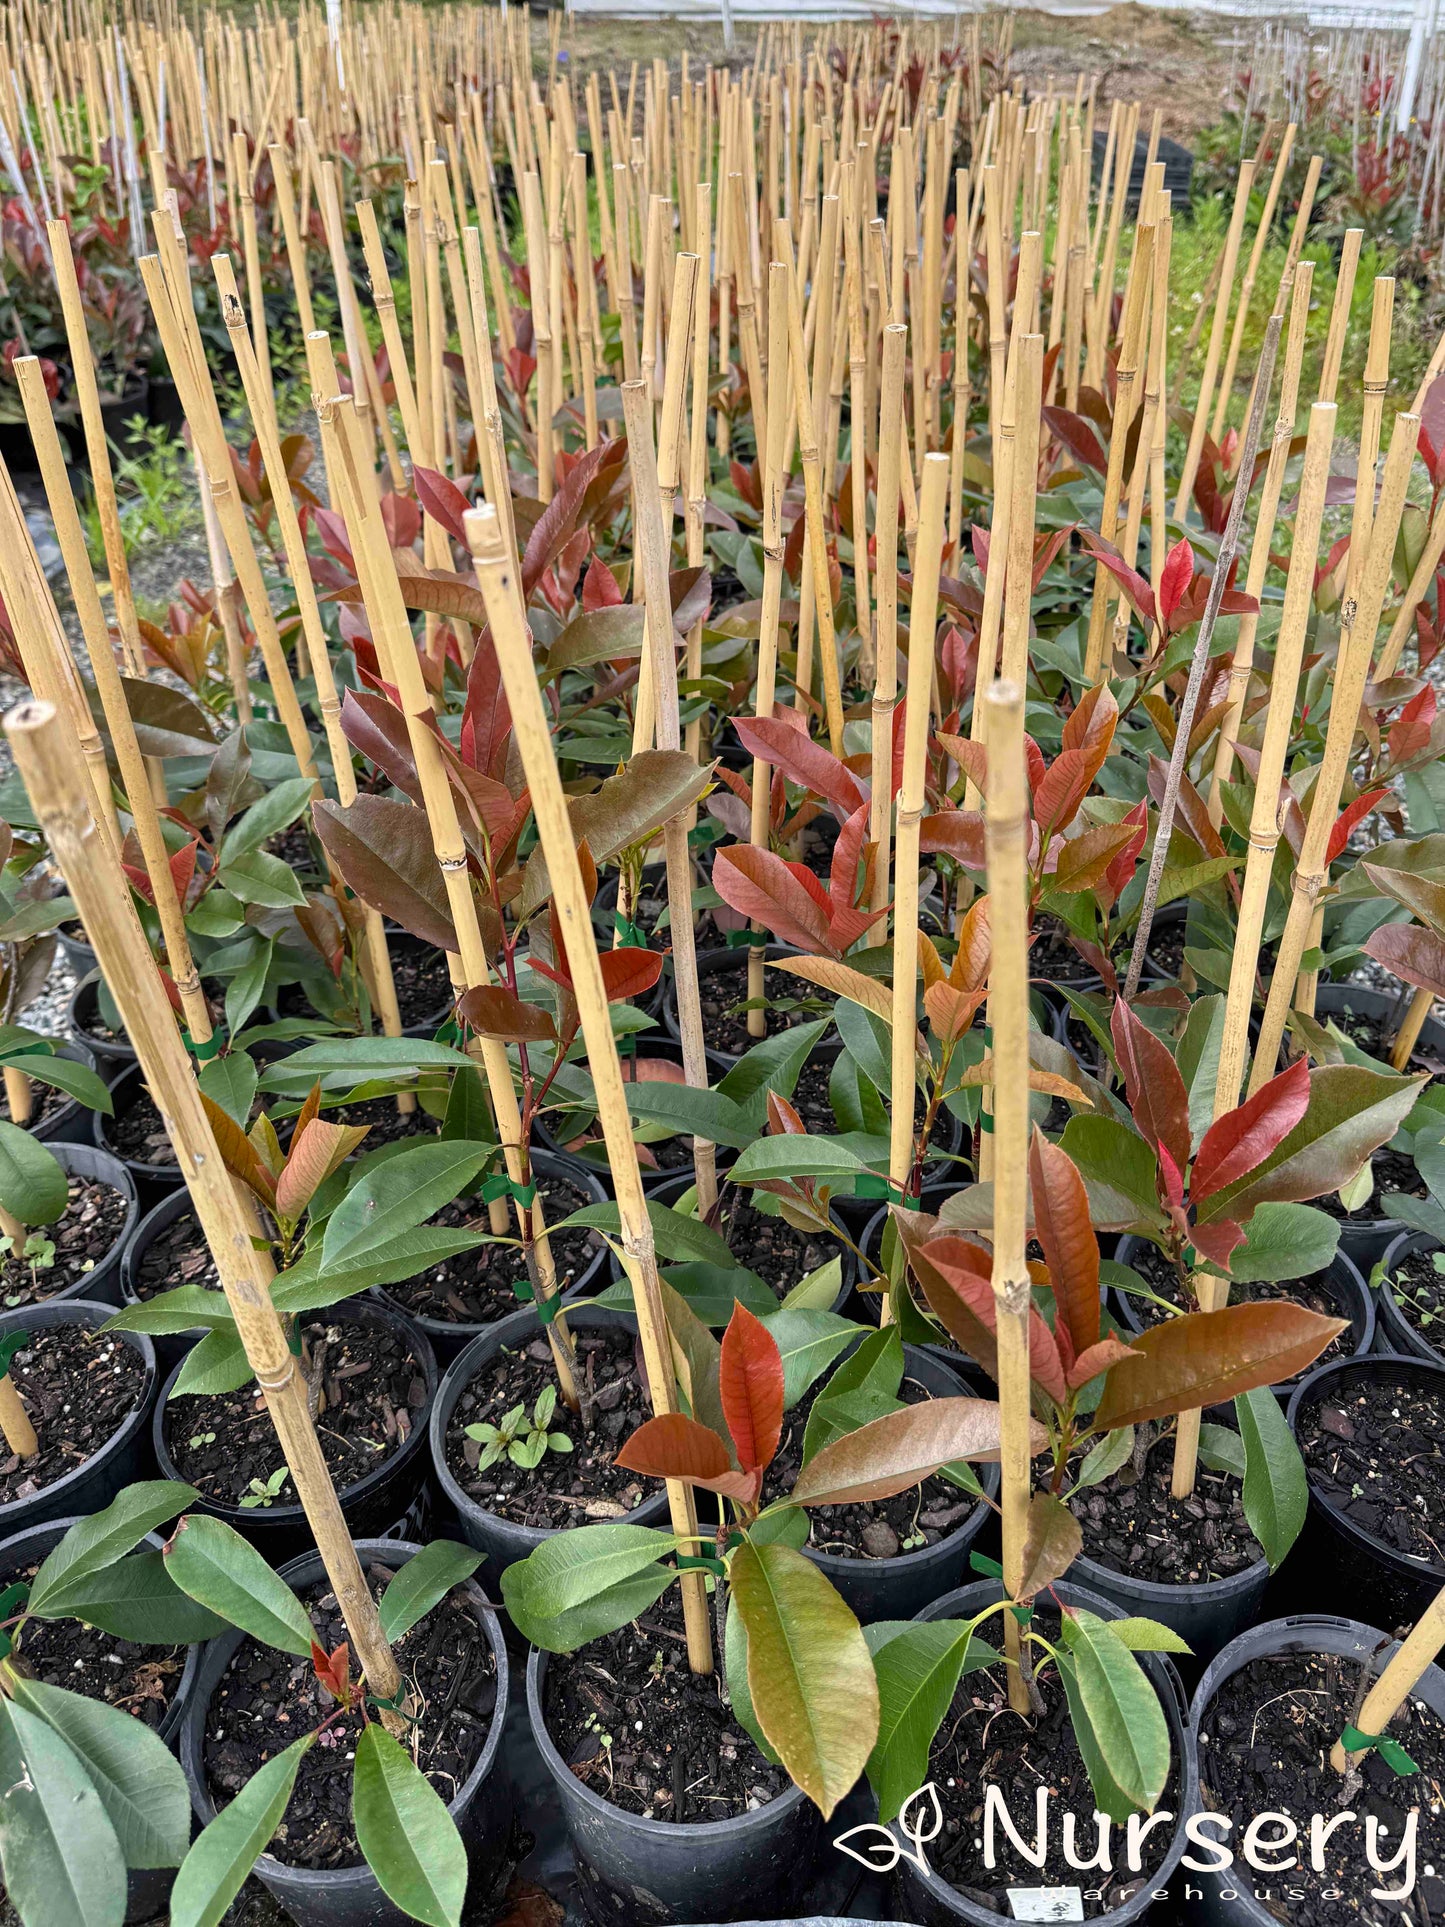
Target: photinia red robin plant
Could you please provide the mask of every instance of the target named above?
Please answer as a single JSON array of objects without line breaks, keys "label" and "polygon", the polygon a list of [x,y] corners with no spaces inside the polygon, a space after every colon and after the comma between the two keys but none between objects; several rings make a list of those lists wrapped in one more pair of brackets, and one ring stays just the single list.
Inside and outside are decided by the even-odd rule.
[{"label": "photinia red robin plant", "polygon": [[[764,1480],[778,1450],[788,1407],[807,1386],[790,1385],[776,1341],[763,1323],[738,1304],[723,1336],[695,1356],[691,1380],[693,1412],[658,1415],[640,1426],[617,1455],[618,1465],[653,1478],[676,1479],[722,1498],[728,1511],[703,1562],[712,1578],[726,1691],[736,1717],[768,1757],[778,1760],[827,1817],[863,1771],[878,1732],[878,1693],[869,1648],[856,1617],[818,1567],[800,1549],[808,1537],[807,1507],[868,1502],[901,1493],[953,1462],[996,1460],[1000,1443],[998,1406],[963,1396],[900,1406],[858,1424],[841,1399],[810,1415],[801,1470],[789,1493],[765,1503]],[[675,1535],[619,1523],[555,1534],[502,1577],[507,1610],[524,1635],[547,1651],[570,1652],[627,1622],[656,1601],[698,1555]],[[896,1334],[876,1334],[864,1344],[897,1343]]]}]

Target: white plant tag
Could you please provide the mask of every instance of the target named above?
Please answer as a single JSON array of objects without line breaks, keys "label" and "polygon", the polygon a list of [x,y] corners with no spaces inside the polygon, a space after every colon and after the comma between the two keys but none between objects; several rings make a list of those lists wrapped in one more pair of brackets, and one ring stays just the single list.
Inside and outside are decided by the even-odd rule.
[{"label": "white plant tag", "polygon": [[1085,1920],[1082,1891],[1079,1887],[1049,1887],[1029,1889],[1007,1889],[1014,1920],[1022,1922],[1081,1922]]}]

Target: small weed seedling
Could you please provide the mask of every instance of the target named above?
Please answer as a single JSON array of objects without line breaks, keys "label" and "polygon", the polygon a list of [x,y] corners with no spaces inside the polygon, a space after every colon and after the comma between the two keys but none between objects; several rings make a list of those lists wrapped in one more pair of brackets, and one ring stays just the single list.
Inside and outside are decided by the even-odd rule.
[{"label": "small weed seedling", "polygon": [[498,1424],[480,1423],[465,1427],[466,1436],[482,1446],[476,1467],[482,1471],[505,1457],[522,1469],[531,1469],[539,1464],[548,1451],[565,1454],[573,1450],[572,1440],[563,1432],[549,1430],[556,1409],[557,1396],[555,1387],[547,1385],[534,1403],[531,1420],[527,1418],[525,1404],[519,1404],[506,1413]]}]

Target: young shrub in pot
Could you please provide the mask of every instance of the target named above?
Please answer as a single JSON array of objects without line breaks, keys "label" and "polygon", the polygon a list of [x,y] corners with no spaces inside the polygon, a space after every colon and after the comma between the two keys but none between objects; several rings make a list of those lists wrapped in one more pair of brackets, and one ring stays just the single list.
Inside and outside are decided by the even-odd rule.
[{"label": "young shrub in pot", "polygon": [[113,1297],[119,1289],[115,1282],[124,1247],[137,1216],[136,1194],[127,1174],[117,1161],[87,1146],[61,1145],[54,1151],[15,1125],[0,1120],[0,1295],[8,1308],[72,1296]]},{"label": "young shrub in pot", "polygon": [[[0,1860],[9,1897],[25,1927],[49,1927],[67,1905],[78,1919],[148,1918],[165,1904],[170,1870],[180,1866],[190,1841],[190,1804],[185,1779],[166,1742],[182,1714],[198,1666],[196,1643],[225,1631],[227,1622],[183,1593],[168,1575],[153,1529],[176,1515],[194,1496],[190,1488],[167,1480],[127,1486],[107,1508],[73,1523],[41,1559],[31,1580],[9,1582],[0,1598],[0,1747],[11,1792],[0,1829]],[[117,1703],[105,1687],[126,1677],[111,1641],[189,1649],[167,1710],[153,1723],[138,1708]],[[85,1694],[57,1684],[50,1674],[77,1681],[78,1650],[118,1662]]]},{"label": "young shrub in pot", "polygon": [[[379,1701],[353,1669],[348,1644],[323,1638],[295,1586],[325,1581],[318,1560],[307,1559],[289,1582],[223,1522],[202,1516],[184,1517],[165,1549],[166,1566],[177,1586],[240,1629],[210,1647],[183,1734],[183,1760],[198,1815],[205,1823],[178,1873],[171,1916],[177,1923],[218,1920],[253,1868],[305,1927],[342,1915],[386,1922],[405,1918],[458,1927],[469,1886],[468,1848],[462,1832],[496,1756],[505,1701],[506,1660],[489,1624],[480,1645],[484,1669],[496,1686],[484,1726],[470,1714],[456,1753],[439,1758],[453,1710],[425,1668],[434,1644],[444,1670],[466,1661],[458,1645],[460,1630],[478,1615],[464,1595],[440,1642],[423,1635],[409,1651],[406,1640],[434,1611],[452,1611],[450,1598],[480,1563],[478,1553],[443,1540],[419,1550],[377,1542],[362,1543],[369,1563],[399,1553],[407,1562],[387,1577],[378,1598],[382,1629],[403,1663],[403,1691],[397,1701]],[[354,1837],[351,1864],[337,1868],[329,1848],[318,1866],[296,1822],[287,1832],[284,1858],[266,1852],[300,1782],[312,1817],[327,1822],[325,1789],[336,1782],[332,1759],[343,1750],[352,1756],[348,1795],[334,1816]],[[222,1691],[228,1700],[224,1747],[210,1730],[213,1706]],[[276,1705],[293,1676],[292,1660],[307,1662],[309,1671],[288,1705]],[[431,1782],[437,1772],[447,1777],[449,1804]],[[217,1813],[216,1788],[235,1792]],[[426,1750],[428,1771],[416,1764],[413,1748]]]},{"label": "young shrub in pot", "polygon": [[[1244,1303],[1173,1317],[1128,1341],[1103,1329],[1098,1248],[1082,1174],[1066,1153],[1035,1131],[1029,1158],[1035,1233],[1044,1251],[1043,1264],[1032,1267],[1039,1307],[1031,1315],[1030,1362],[1034,1407],[1047,1427],[1051,1460],[1049,1492],[1035,1497],[1034,1506],[1053,1514],[1076,1559],[1083,1551],[1080,1491],[1117,1475],[1136,1455],[1142,1476],[1158,1420],[1237,1397],[1243,1436],[1255,1446],[1249,1505],[1276,1564],[1303,1523],[1302,1482],[1277,1403],[1263,1388],[1311,1362],[1344,1326],[1287,1302]],[[965,1353],[997,1377],[996,1312],[988,1251],[964,1238],[939,1232],[933,1221],[894,1209],[911,1271],[930,1309]],[[1155,1588],[1148,1596],[1152,1612],[1186,1636],[1210,1637],[1210,1616],[1195,1614],[1195,1584]],[[1128,1610],[1141,1602],[1128,1593],[1124,1576],[1093,1560],[1083,1569],[1092,1587]],[[1123,1503],[1117,1495],[1105,1509],[1105,1520]]]}]

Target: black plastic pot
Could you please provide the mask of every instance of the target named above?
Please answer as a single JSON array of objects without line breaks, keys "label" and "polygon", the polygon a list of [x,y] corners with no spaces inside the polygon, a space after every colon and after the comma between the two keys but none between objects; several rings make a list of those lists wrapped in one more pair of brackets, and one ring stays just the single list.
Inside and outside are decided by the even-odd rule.
[{"label": "black plastic pot", "polygon": [[[1326,1287],[1336,1303],[1336,1315],[1349,1321],[1351,1328],[1351,1356],[1369,1353],[1376,1342],[1376,1296],[1367,1285],[1357,1266],[1341,1249],[1324,1272]],[[1111,1308],[1121,1324],[1133,1335],[1149,1329],[1132,1295],[1116,1288],[1110,1294]],[[1116,1255],[1118,1263],[1132,1265],[1133,1255],[1146,1242],[1130,1234],[1119,1239]],[[1273,1387],[1282,1403],[1286,1402],[1302,1374]]]},{"label": "black plastic pot", "polygon": [[[491,1325],[442,1320],[410,1311],[390,1290],[376,1287],[372,1296],[399,1312],[426,1335],[442,1370],[468,1345]],[[564,1178],[585,1191],[597,1202],[606,1202],[610,1193],[598,1173],[569,1156],[534,1151],[531,1158],[533,1176]],[[610,1251],[603,1243],[578,1278],[566,1290],[565,1297],[580,1296],[601,1285],[608,1271]]]},{"label": "black plastic pot", "polygon": [[[476,1616],[485,1627],[497,1671],[497,1698],[490,1731],[480,1758],[447,1807],[466,1845],[471,1869],[466,1904],[469,1919],[479,1907],[483,1918],[491,1874],[498,1870],[510,1824],[511,1800],[498,1764],[510,1685],[508,1662],[495,1612],[488,1606]],[[318,1870],[289,1866],[268,1851],[257,1860],[254,1873],[298,1927],[405,1927],[410,1918],[390,1903],[365,1862],[352,1867]],[[210,1703],[244,1634],[234,1630],[208,1643],[181,1731],[179,1756],[190,1786],[193,1809],[202,1826],[210,1823],[217,1811],[206,1784],[203,1743]],[[410,1542],[366,1539],[355,1542],[363,1564],[379,1561],[398,1568],[423,1548]],[[314,1552],[288,1563],[281,1574],[298,1593],[324,1576],[320,1556]]]},{"label": "black plastic pot", "polygon": [[543,1714],[543,1688],[550,1656],[533,1649],[527,1665],[527,1706],[533,1737],[560,1800],[588,1910],[597,1920],[621,1927],[663,1927],[664,1923],[779,1920],[801,1898],[820,1844],[821,1815],[795,1785],[757,1810],[716,1822],[673,1824],[631,1814],[605,1801],[572,1772],[547,1734]]},{"label": "black plastic pot", "polygon": [[[676,1039],[655,1030],[620,1041],[619,1050],[624,1080],[631,1081],[631,1061],[634,1054],[639,1059],[660,1059],[679,1066],[683,1063],[682,1046]],[[533,1139],[545,1152],[567,1157],[595,1173],[609,1168],[602,1164],[592,1164],[568,1151],[543,1118],[539,1117],[533,1124]],[[679,1173],[677,1169],[654,1169],[643,1166],[641,1174],[644,1190],[649,1192]],[[731,1066],[731,1060],[709,1050],[707,1057],[709,1079],[714,1086]],[[730,1163],[737,1153],[719,1145],[717,1152],[719,1165]],[[564,1113],[554,1113],[555,1121],[565,1130]],[[606,1149],[599,1138],[597,1144],[599,1152]],[[689,1147],[692,1140],[684,1138]]]},{"label": "black plastic pot", "polygon": [[[1316,992],[1316,1014],[1322,1021],[1347,1011],[1377,1019],[1392,1027],[1408,1010],[1408,992],[1406,1001],[1349,983],[1342,984],[1322,983]],[[1367,1276],[1395,1239],[1408,1229],[1402,1220],[1390,1217],[1355,1223],[1345,1219],[1342,1224],[1341,1247]],[[1445,1025],[1433,1017],[1426,1020],[1416,1047],[1423,1047],[1441,1061],[1445,1061]]]},{"label": "black plastic pot", "polygon": [[[127,1345],[141,1356],[145,1370],[139,1398],[113,1435],[90,1457],[28,1498],[0,1505],[0,1538],[6,1539],[31,1527],[101,1510],[127,1485],[150,1474],[152,1466],[148,1424],[155,1398],[158,1376],[153,1346],[144,1334],[115,1333],[111,1342]],[[18,1329],[30,1332],[73,1325],[94,1332],[115,1314],[113,1304],[73,1298],[0,1314],[0,1338]]]},{"label": "black plastic pot", "polygon": [[[720,971],[734,967],[748,958],[747,946],[735,948],[724,947],[702,951],[697,954],[697,970],[700,981]],[[676,981],[668,974],[659,1012],[667,1034],[680,1042],[681,1034],[678,1016]],[[810,1054],[810,1060],[827,1060],[837,1056],[842,1050],[842,1040],[835,1032],[821,1037]],[[786,945],[771,944],[765,947],[765,962],[802,954]],[[738,1055],[709,1048],[710,1055],[730,1068],[738,1059]],[[798,994],[804,994],[809,987],[801,979],[795,979]]]},{"label": "black plastic pot", "polygon": [[[58,947],[77,978],[85,976],[98,967],[97,955],[89,942],[81,937],[71,936],[63,927],[56,932]],[[77,924],[76,929],[83,928]]]},{"label": "black plastic pot", "polygon": [[[681,1172],[669,1173],[649,1190],[650,1199],[671,1208],[695,1183],[695,1171],[689,1169]],[[840,1242],[839,1253],[842,1263],[840,1287],[830,1309],[840,1313],[856,1282],[856,1260],[852,1251]],[[614,1256],[611,1261],[612,1277],[620,1282],[625,1273],[619,1261]],[[841,1236],[846,1235],[846,1228],[835,1206],[830,1214]],[[719,1173],[720,1181],[725,1181],[725,1173]]]},{"label": "black plastic pot", "polygon": [[[45,1110],[39,1121],[26,1127],[36,1140],[54,1146],[60,1143],[90,1143],[95,1141],[94,1130],[101,1113],[91,1111],[76,1098],[70,1097],[55,1087],[46,1087],[36,1078],[35,1091],[37,1101],[46,1090]],[[55,1055],[84,1065],[91,1070],[98,1069],[93,1052],[83,1040],[72,1037],[56,1047]]]},{"label": "black plastic pot", "polygon": [[[361,1479],[341,1489],[338,1495],[346,1521],[355,1538],[382,1538],[416,1506],[427,1477],[426,1426],[428,1411],[435,1400],[439,1379],[435,1358],[423,1332],[393,1307],[370,1297],[357,1297],[328,1308],[324,1315],[330,1322],[382,1324],[398,1331],[421,1365],[427,1385],[428,1403],[412,1415],[412,1428],[405,1442]],[[304,1511],[299,1503],[245,1509],[201,1496],[190,1509],[220,1518],[256,1546],[273,1566],[311,1551],[313,1542]],[[165,1434],[167,1406],[179,1365],[168,1376],[155,1409],[152,1431],[156,1461],[163,1478],[183,1478],[167,1448]]]},{"label": "black plastic pot", "polygon": [[1406,1255],[1420,1251],[1439,1248],[1439,1241],[1427,1233],[1406,1231],[1394,1240],[1383,1256],[1380,1282],[1377,1288],[1379,1310],[1378,1331],[1383,1347],[1387,1352],[1425,1359],[1445,1366],[1445,1353],[1430,1343],[1401,1311],[1390,1281],[1391,1276]]},{"label": "black plastic pot", "polygon": [[[69,1529],[83,1521],[78,1517],[58,1520],[15,1535],[0,1546],[0,1586],[8,1585],[14,1576],[47,1557]],[[166,1910],[176,1868],[146,1868],[127,1871],[127,1902],[124,1919],[128,1923],[150,1922]],[[199,1645],[187,1646],[181,1676],[161,1724],[153,1731],[174,1752],[179,1732],[199,1675],[203,1648]],[[160,1550],[164,1541],[154,1532],[147,1534],[143,1543],[154,1550]]]},{"label": "black plastic pot", "polygon": [[[1156,912],[1151,923],[1151,942],[1154,936],[1187,924],[1189,907],[1184,901],[1168,904]],[[1176,983],[1178,978],[1150,955],[1147,946],[1141,969],[1141,981],[1146,985],[1166,985]]]},{"label": "black plastic pot", "polygon": [[[1194,1734],[1189,1724],[1187,1702],[1177,1671],[1167,1656],[1142,1652],[1136,1656],[1158,1692],[1169,1729],[1173,1756],[1178,1763],[1177,1826],[1162,1866],[1142,1881],[1131,1899],[1108,1910],[1109,1927],[1125,1927],[1148,1918],[1153,1888],[1166,1888],[1188,1843],[1184,1833],[1185,1820],[1198,1805],[1198,1770]],[[972,1927],[996,1927],[1000,1913],[972,1902],[934,1871],[921,1872],[907,1857],[900,1864],[905,1915],[925,1927],[949,1927],[962,1920]],[[999,1581],[985,1578],[944,1596],[915,1617],[925,1620],[969,1619],[1002,1597]],[[1109,1600],[1066,1579],[1050,1588],[1050,1596],[1058,1603],[1087,1610],[1108,1621],[1123,1616]],[[969,1869],[981,1886],[988,1877],[980,1861]],[[913,1845],[900,1834],[896,1821],[891,1828],[911,1855]]]},{"label": "black plastic pot", "polygon": [[127,1038],[122,1034],[112,1038],[100,1037],[93,1028],[99,1013],[99,994],[102,980],[98,969],[93,969],[76,984],[67,1003],[67,1020],[70,1031],[81,1037],[92,1055],[103,1078],[112,1083],[137,1062],[137,1054]]},{"label": "black plastic pot", "polygon": [[166,427],[178,437],[185,424],[185,417],[177,386],[168,374],[153,373],[149,376],[148,415],[151,425]]},{"label": "black plastic pot", "polygon": [[[488,1580],[495,1585],[502,1573],[555,1534],[548,1530],[519,1525],[486,1510],[463,1490],[446,1462],[446,1429],[464,1390],[481,1367],[503,1347],[517,1348],[531,1342],[540,1329],[534,1310],[528,1306],[486,1329],[461,1352],[445,1373],[432,1404],[428,1432],[433,1475],[446,1501],[455,1510],[461,1535],[467,1543],[486,1554]],[[635,1331],[635,1319],[629,1314],[585,1304],[568,1311],[568,1324],[575,1331],[620,1325]],[[660,1487],[627,1516],[629,1524],[656,1525],[666,1517],[666,1491]]]},{"label": "black plastic pot", "polygon": [[[141,1217],[123,1253],[119,1273],[119,1303],[124,1307],[150,1301],[137,1294],[136,1283],[142,1258],[156,1238],[184,1213],[194,1211],[190,1196],[184,1186],[173,1190]],[[161,1374],[167,1378],[201,1336],[204,1328],[198,1327],[183,1333],[154,1334],[151,1339]],[[187,1282],[177,1276],[168,1282],[167,1289]],[[197,1237],[205,1242],[197,1221]]]},{"label": "black plastic pot", "polygon": [[[1391,1628],[1416,1620],[1445,1584],[1445,1564],[1408,1559],[1351,1520],[1309,1480],[1309,1514],[1294,1556],[1298,1573],[1348,1572],[1351,1599],[1377,1623]],[[1346,1388],[1366,1379],[1391,1379],[1445,1393],[1445,1365],[1418,1358],[1379,1354],[1326,1365],[1309,1374],[1294,1390],[1286,1413],[1297,1438],[1301,1410],[1328,1396],[1334,1387]]]},{"label": "black plastic pot", "polygon": [[108,1117],[99,1112],[91,1114],[92,1141],[101,1149],[119,1158],[131,1176],[142,1205],[148,1208],[181,1186],[183,1181],[178,1162],[152,1164],[119,1156],[112,1134],[115,1125],[141,1095],[145,1082],[138,1062],[122,1072],[111,1086],[113,1113]]},{"label": "black plastic pot", "polygon": [[120,1305],[120,1271],[140,1214],[134,1185],[126,1167],[113,1156],[90,1145],[62,1143],[49,1147],[65,1174],[105,1183],[119,1192],[126,1202],[125,1222],[108,1251],[96,1259],[92,1270],[69,1287],[51,1294],[46,1303],[59,1303],[78,1299]]},{"label": "black plastic pot", "polygon": [[[1302,1614],[1268,1622],[1243,1632],[1213,1659],[1197,1688],[1190,1709],[1190,1730],[1197,1758],[1199,1732],[1208,1709],[1225,1681],[1255,1659],[1300,1652],[1337,1655],[1356,1665],[1372,1661],[1376,1678],[1399,1647],[1373,1626],[1351,1619],[1324,1615]],[[1189,1919],[1206,1927],[1280,1927],[1281,1918],[1296,1919],[1256,1899],[1252,1890],[1262,1877],[1249,1868],[1193,1872],[1203,1897],[1191,1903]],[[1439,1717],[1445,1715],[1445,1673],[1431,1663],[1410,1693]],[[1240,1829],[1256,1816],[1242,1814],[1234,1817]],[[1310,1927],[1306,1914],[1298,1915],[1295,1927]]]},{"label": "black plastic pot", "polygon": [[[824,1572],[862,1623],[916,1617],[941,1595],[958,1585],[967,1570],[968,1555],[995,1517],[982,1500],[975,1502],[966,1520],[936,1543],[886,1559],[850,1560],[805,1546],[806,1555]],[[905,1373],[935,1397],[974,1397],[974,1391],[963,1379],[924,1347],[904,1346]],[[973,1468],[990,1499],[997,1500],[1000,1477],[998,1466],[985,1464]]]}]

